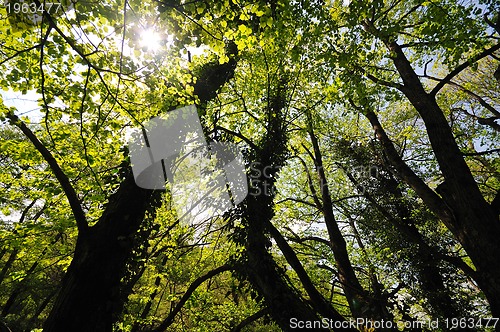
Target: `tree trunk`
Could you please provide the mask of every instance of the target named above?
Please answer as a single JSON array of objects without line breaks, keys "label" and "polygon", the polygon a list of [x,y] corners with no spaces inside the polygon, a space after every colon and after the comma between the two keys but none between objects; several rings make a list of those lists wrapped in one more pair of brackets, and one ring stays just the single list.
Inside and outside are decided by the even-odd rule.
[{"label": "tree trunk", "polygon": [[[320,319],[316,313],[286,281],[284,275],[284,271],[277,265],[272,256],[267,249],[270,245],[270,241],[265,235],[264,230],[251,225],[247,232],[245,250],[246,260],[243,266],[242,271],[246,278],[264,299],[270,315],[283,331],[293,331],[291,324],[293,318],[302,321],[317,321]],[[254,199],[255,203],[247,210],[255,216],[249,220],[249,225],[260,223],[269,217],[261,215],[262,210],[267,210],[267,208],[263,208],[259,199]]]},{"label": "tree trunk", "polygon": [[0,284],[2,283],[7,273],[7,272],[11,267],[17,257],[19,250],[18,248],[14,248],[10,253],[7,261],[0,272]]},{"label": "tree trunk", "polygon": [[387,309],[389,306],[385,298],[375,298],[374,294],[370,294],[362,287],[351,263],[347,250],[347,246],[344,238],[339,228],[334,214],[333,205],[322,159],[323,159],[318,140],[312,128],[312,121],[309,114],[309,135],[313,148],[313,155],[310,155],[314,161],[318,178],[318,183],[320,190],[320,200],[321,206],[317,206],[322,212],[329,236],[330,246],[334,255],[335,261],[338,271],[339,279],[353,316],[363,318],[371,318],[377,320],[393,320]]},{"label": "tree trunk", "polygon": [[[59,331],[90,331],[88,332],[112,331],[112,326],[122,309],[132,285],[121,283],[121,279],[125,276],[128,264],[133,255],[133,251],[137,244],[137,233],[145,217],[147,210],[151,208],[153,216],[155,208],[160,205],[161,192],[142,189],[136,185],[130,167],[126,165],[126,175],[117,192],[110,197],[108,204],[98,223],[94,226],[79,232],[74,257],[63,280],[62,287],[44,327],[44,332]],[[203,84],[196,85],[195,94],[199,96],[201,105],[205,105],[224,84],[233,76],[236,65],[236,54],[228,54],[230,60],[228,64],[220,65],[207,64],[201,71],[198,78]]]},{"label": "tree trunk", "polygon": [[[403,196],[398,181],[393,177],[379,177],[381,191],[390,193],[395,199],[391,199],[391,203],[395,205],[396,214],[390,212],[386,207],[382,205],[369,193],[365,192],[359,183],[349,171],[344,169],[349,179],[363,194],[368,201],[397,229],[408,243],[412,244],[418,249],[410,259],[415,264],[419,274],[419,278],[422,289],[426,292],[429,303],[438,316],[444,318],[448,318],[461,317],[460,312],[445,286],[439,265],[442,260],[443,255],[438,252],[436,248],[430,246],[425,240],[416,227],[410,208],[403,201]],[[461,269],[464,266],[456,266]],[[470,271],[463,271],[467,273]]]},{"label": "tree trunk", "polygon": [[[273,208],[274,192],[273,187],[277,174],[282,166],[287,149],[286,127],[284,126],[283,111],[286,104],[286,84],[283,80],[274,87],[274,91],[267,92],[271,95],[268,100],[266,129],[267,133],[255,146],[249,161],[260,176],[252,178],[250,186],[251,191],[245,200],[239,207],[240,211],[239,215],[245,227],[235,238],[245,247],[245,254],[239,265],[239,271],[252,285],[263,298],[270,315],[283,331],[293,331],[291,323],[294,318],[300,321],[319,321],[319,317],[313,308],[303,300],[299,293],[287,281],[284,271],[277,264],[268,249],[271,245],[268,235],[270,231],[269,226],[274,214]],[[316,331],[328,329],[312,329]],[[272,171],[264,172],[265,168]]]},{"label": "tree trunk", "polygon": [[451,318],[462,317],[463,314],[452,299],[444,282],[439,265],[441,261],[440,256],[436,248],[430,246],[426,241],[415,225],[410,208],[403,202],[403,195],[401,191],[399,183],[391,175],[391,178],[382,178],[383,184],[383,188],[387,190],[396,198],[395,202],[397,214],[397,219],[391,218],[393,224],[405,237],[409,242],[415,244],[418,249],[413,259],[417,264],[420,282],[424,291],[428,294],[427,298],[429,303],[439,316],[445,318]]},{"label": "tree trunk", "polygon": [[478,282],[489,302],[493,317],[500,317],[500,261],[498,257],[500,253],[500,225],[499,216],[483,197],[462,155],[444,115],[434,96],[426,92],[399,45],[395,42],[386,42],[388,49],[396,55],[393,61],[404,83],[403,92],[423,119],[435,155],[445,180],[440,193],[444,201],[453,211],[454,218],[452,223],[447,225],[461,243],[473,262],[477,270]]},{"label": "tree trunk", "polygon": [[[243,220],[245,224],[244,236],[245,258],[240,266],[240,271],[264,299],[270,315],[283,331],[291,331],[291,319],[297,319],[303,321],[318,321],[319,319],[315,311],[302,299],[300,295],[285,279],[284,272],[276,263],[273,256],[267,251],[271,244],[268,235],[270,222],[273,216],[273,201],[274,197],[266,188],[271,188],[274,181],[261,175],[258,188],[263,191],[258,195],[249,195],[242,204],[243,214]],[[275,165],[267,163],[255,163],[262,166],[262,175],[265,165]]]},{"label": "tree trunk", "polygon": [[317,289],[312,282],[303,266],[290,245],[278,230],[271,223],[269,226],[270,232],[287,261],[297,274],[305,290],[309,296],[311,304],[316,311],[322,316],[331,320],[343,322],[346,319],[338,313],[326,300]]}]

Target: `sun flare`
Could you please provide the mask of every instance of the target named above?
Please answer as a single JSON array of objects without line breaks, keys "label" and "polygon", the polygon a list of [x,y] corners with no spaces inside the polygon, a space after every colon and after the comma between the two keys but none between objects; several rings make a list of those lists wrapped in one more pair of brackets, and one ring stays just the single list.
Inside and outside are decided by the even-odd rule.
[{"label": "sun flare", "polygon": [[160,48],[161,44],[161,38],[160,34],[152,29],[146,29],[148,30],[144,30],[141,34],[141,47],[145,48],[149,51],[156,51]]}]

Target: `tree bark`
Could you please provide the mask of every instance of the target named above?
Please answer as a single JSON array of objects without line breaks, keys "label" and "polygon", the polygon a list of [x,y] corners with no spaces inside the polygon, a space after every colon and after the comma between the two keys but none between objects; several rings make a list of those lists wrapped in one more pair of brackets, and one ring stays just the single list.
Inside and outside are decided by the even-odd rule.
[{"label": "tree bark", "polygon": [[[155,209],[160,205],[161,192],[141,189],[135,183],[130,166],[126,164],[124,179],[116,193],[110,197],[106,208],[97,224],[92,227],[86,225],[85,216],[80,217],[80,208],[73,202],[72,206],[79,227],[79,233],[73,259],[63,280],[61,288],[49,316],[44,325],[44,331],[77,331],[88,332],[112,331],[113,324],[121,312],[132,284],[125,285],[121,282],[138,241],[144,241],[144,233],[142,238],[137,234],[148,211],[154,216]],[[215,67],[209,65],[210,71],[202,70],[199,76],[205,84],[198,87],[196,92],[203,106],[232,76],[236,65],[236,54],[228,54],[231,58],[230,65]],[[65,175],[56,164],[51,166],[58,177],[70,201],[76,194],[69,184]],[[42,147],[38,147],[44,156],[50,160],[50,154]]]},{"label": "tree bark", "polygon": [[[292,331],[291,320],[296,319],[303,321],[319,321],[315,310],[302,299],[299,293],[288,284],[284,276],[284,272],[277,264],[268,250],[271,244],[269,239],[266,235],[269,231],[268,227],[273,215],[273,196],[262,194],[257,196],[249,195],[244,202],[243,215],[245,223],[245,258],[240,267],[240,271],[264,299],[270,315],[283,331]],[[270,188],[271,184],[263,176],[260,188]],[[270,165],[266,163],[261,165]]]},{"label": "tree bark", "polygon": [[[279,231],[271,223],[269,226],[270,232],[287,261],[297,274],[305,290],[309,296],[313,308],[321,315],[332,320],[341,322],[345,321],[345,318],[331,306],[316,288],[310,279],[300,261],[291,247]],[[353,331],[357,331],[354,328]]]},{"label": "tree bark", "polygon": [[[390,212],[369,193],[363,192],[366,199],[402,234],[407,242],[416,246],[417,250],[411,258],[411,262],[416,265],[419,275],[419,279],[422,289],[427,295],[426,297],[433,310],[442,318],[450,318],[461,317],[461,313],[452,299],[444,283],[439,264],[442,260],[443,254],[438,253],[437,249],[429,245],[416,227],[410,208],[402,202],[403,196],[397,180],[391,176],[390,178],[384,177],[379,177],[380,186],[384,192],[389,192],[396,200],[391,200],[395,206],[396,215]],[[351,181],[357,188],[363,191],[358,182],[348,170],[344,170]],[[470,273],[467,269],[464,273]]]},{"label": "tree bark", "polygon": [[[442,110],[438,104],[435,97],[441,86],[470,65],[474,61],[468,61],[460,65],[448,74],[430,93],[426,92],[418,76],[413,69],[401,46],[395,41],[393,36],[384,35],[374,27],[372,22],[365,20],[363,24],[366,31],[381,39],[391,54],[391,58],[404,85],[395,84],[391,85],[400,90],[415,108],[424,122],[431,145],[442,174],[445,180],[439,193],[446,208],[433,204],[439,200],[429,199],[432,194],[414,187],[415,181],[408,181],[410,177],[403,175],[406,171],[404,167],[400,169],[401,163],[394,163],[395,167],[405,180],[441,219],[463,246],[476,268],[478,284],[489,302],[493,317],[500,317],[500,262],[497,258],[500,254],[500,226],[499,215],[491,205],[487,203],[481,193],[467,164],[464,159]],[[484,57],[500,48],[500,43],[482,52],[479,57]],[[386,144],[386,153],[391,153]]]},{"label": "tree bark", "polygon": [[[245,247],[245,253],[239,264],[239,272],[251,283],[254,288],[264,299],[265,305],[269,310],[269,314],[283,331],[293,331],[291,324],[293,318],[302,321],[319,321],[319,317],[314,309],[302,299],[300,295],[287,281],[283,270],[279,267],[268,249],[271,245],[268,235],[270,231],[269,227],[274,214],[273,207],[274,195],[274,184],[277,174],[282,166],[287,150],[287,141],[283,110],[286,104],[286,84],[284,80],[273,87],[273,91],[268,91],[267,120],[266,126],[267,132],[260,142],[256,143],[250,154],[249,161],[259,176],[253,178],[249,189],[257,192],[251,192],[238,208],[239,212],[236,217],[241,219],[245,227],[240,234],[235,234],[235,238]],[[265,172],[265,168],[272,171]]]},{"label": "tree bark", "polygon": [[433,150],[445,180],[445,187],[441,194],[445,203],[449,205],[454,215],[453,223],[447,225],[461,243],[473,262],[477,270],[478,280],[481,288],[487,298],[494,317],[500,317],[500,262],[497,257],[500,253],[500,224],[499,217],[483,197],[460,151],[445,117],[434,96],[426,93],[421,83],[399,45],[394,42],[388,42],[387,46],[390,51],[396,54],[393,61],[405,85],[403,92],[421,116],[425,124]]}]

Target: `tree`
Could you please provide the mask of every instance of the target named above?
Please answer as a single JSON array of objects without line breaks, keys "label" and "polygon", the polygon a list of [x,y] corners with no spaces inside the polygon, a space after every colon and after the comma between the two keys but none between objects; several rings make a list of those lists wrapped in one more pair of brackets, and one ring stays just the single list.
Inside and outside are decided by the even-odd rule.
[{"label": "tree", "polygon": [[[375,130],[377,137],[381,142],[388,159],[401,178],[410,185],[431,210],[443,221],[464,247],[476,268],[476,279],[488,299],[493,313],[497,312],[499,270],[495,261],[485,252],[497,252],[498,212],[493,205],[484,198],[461,152],[443,111],[435,98],[441,89],[462,71],[495,52],[500,46],[491,35],[479,34],[488,27],[488,21],[471,19],[481,13],[480,9],[462,4],[448,3],[433,4],[422,2],[388,5],[378,2],[368,6],[351,1],[348,14],[337,11],[351,29],[346,30],[345,38],[352,38],[351,48],[358,48],[357,59],[347,57],[344,68],[355,71],[353,82],[355,89],[351,94]],[[374,109],[379,105],[386,106],[383,101],[377,103],[375,95],[368,93],[375,87],[382,87],[387,94],[397,93],[407,98],[424,123],[431,146],[444,182],[434,191],[405,163],[384,131]],[[438,59],[450,67],[449,73],[427,90],[425,85],[410,63],[410,54],[420,64],[432,55],[427,50],[435,52],[442,49],[443,53]],[[460,31],[460,38],[455,39],[456,29],[451,36],[450,26],[457,26],[455,22],[461,22],[466,29]],[[341,56],[346,54],[341,45],[333,44],[331,50]],[[492,3],[485,11],[486,18],[498,14]],[[384,47],[372,51],[367,47],[373,41]],[[361,38],[365,44],[361,43],[354,44],[354,38]],[[437,22],[431,28],[428,22]],[[448,49],[448,45],[453,45],[453,50]],[[471,45],[470,52],[464,51]],[[355,53],[348,50],[347,55]],[[409,24],[410,20],[418,23]]]},{"label": "tree", "polygon": [[[304,329],[330,330],[355,318],[366,318],[361,325],[344,329],[370,329],[372,320],[392,321],[393,325],[379,330],[397,330],[397,323],[440,318],[499,316],[500,304],[499,227],[498,123],[497,66],[500,10],[495,2],[416,1],[164,1],[142,2],[127,0],[90,4],[77,1],[37,15],[22,15],[23,4],[0,8],[0,58],[2,94],[0,140],[1,223],[0,228],[0,321],[17,330],[77,331],[252,330],[294,330],[292,322],[311,322]],[[126,146],[133,128],[144,129],[143,123],[175,108],[195,104],[207,142],[230,141],[241,149],[247,169],[249,193],[243,202],[226,213],[188,226],[174,208],[170,193],[144,189],[135,184]],[[39,109],[27,113],[19,103],[7,100],[22,95],[34,96]],[[146,46],[145,35],[163,41],[159,48]]]}]

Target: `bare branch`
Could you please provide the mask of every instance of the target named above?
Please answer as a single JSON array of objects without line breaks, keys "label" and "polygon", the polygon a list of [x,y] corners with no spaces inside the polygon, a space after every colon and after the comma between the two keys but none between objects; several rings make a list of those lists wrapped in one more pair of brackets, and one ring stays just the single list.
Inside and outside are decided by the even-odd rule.
[{"label": "bare branch", "polygon": [[484,155],[489,154],[496,153],[500,152],[500,148],[498,149],[486,150],[484,151],[468,153],[463,153],[464,156],[473,156]]},{"label": "bare branch", "polygon": [[288,201],[290,201],[303,204],[314,208],[318,208],[318,206],[311,202],[307,201],[303,199],[289,197],[275,203],[276,205],[284,203]]},{"label": "bare branch", "polygon": [[374,76],[374,75],[364,72],[365,76],[372,81],[377,84],[379,84],[387,87],[394,88],[403,92],[404,86],[398,83],[396,83],[388,81],[383,80]]},{"label": "bare branch", "polygon": [[430,93],[431,96],[435,96],[443,87],[445,84],[449,83],[452,79],[474,63],[483,58],[488,56],[492,54],[500,48],[500,43],[495,45],[490,48],[485,50],[474,57],[466,61],[458,66],[442,79],[433,89]]},{"label": "bare branch", "polygon": [[488,16],[491,12],[484,14],[484,19],[487,24],[491,27],[498,33],[500,34],[500,15],[497,15],[497,21],[498,22],[494,23],[490,20]]},{"label": "bare branch", "polygon": [[12,59],[23,53],[28,52],[34,49],[38,48],[42,46],[42,43],[40,43],[28,48],[18,51],[11,56],[8,57],[0,62],[0,65],[2,65]]},{"label": "bare branch", "polygon": [[[299,160],[303,166],[306,172],[308,183],[309,188],[314,201],[315,207],[321,210],[323,209],[323,205],[314,186],[313,180],[310,173],[309,168],[308,168],[306,163],[303,159],[298,156],[296,156]],[[311,152],[310,152],[304,144],[302,144],[302,145],[315,163],[315,159]]]},{"label": "bare branch", "polygon": [[500,125],[495,121],[500,119],[500,117],[490,117],[488,118],[480,117],[472,113],[470,113],[465,110],[461,108],[455,108],[451,110],[454,111],[459,111],[463,113],[468,116],[469,116],[477,120],[479,124],[483,125],[487,125],[494,129],[495,130],[500,132]]},{"label": "bare branch", "polygon": [[251,147],[252,149],[257,150],[259,149],[251,140],[242,134],[238,132],[233,131],[224,127],[218,126],[216,126],[215,130],[219,129],[226,132],[227,133],[238,138],[239,138]]},{"label": "bare branch", "polygon": [[[479,104],[485,108],[498,117],[500,117],[500,112],[498,111],[492,106],[488,103],[483,98],[472,91],[464,87],[460,84],[457,83],[450,80],[450,81],[445,84],[448,84],[454,86],[458,88],[464,92],[469,95],[474,99],[479,102]],[[430,79],[436,81],[440,82],[444,79],[442,79],[429,75],[427,75],[424,70],[424,74],[422,77]]]},{"label": "bare branch", "polygon": [[295,236],[287,238],[290,240],[290,241],[302,244],[303,243],[307,241],[311,241],[321,243],[329,247],[330,248],[332,248],[332,246],[329,240],[320,237],[314,236],[300,237],[294,233],[292,234]]}]

